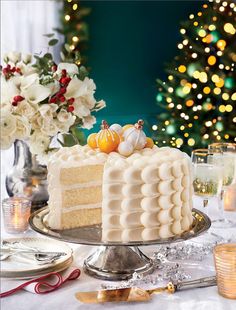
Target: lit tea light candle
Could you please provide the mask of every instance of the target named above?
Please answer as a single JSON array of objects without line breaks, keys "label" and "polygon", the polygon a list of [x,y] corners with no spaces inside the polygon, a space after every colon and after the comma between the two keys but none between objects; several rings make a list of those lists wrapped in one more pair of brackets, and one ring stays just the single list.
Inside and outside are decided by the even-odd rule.
[{"label": "lit tea light candle", "polygon": [[7,198],[2,201],[3,215],[4,224],[5,230],[8,233],[12,233],[12,234],[25,232],[28,228],[29,226],[28,220],[30,215],[31,205],[31,201],[28,199],[24,197],[9,197],[11,198]]},{"label": "lit tea light candle", "polygon": [[227,211],[236,211],[236,184],[234,184],[230,186],[225,193],[224,198],[224,209]]}]

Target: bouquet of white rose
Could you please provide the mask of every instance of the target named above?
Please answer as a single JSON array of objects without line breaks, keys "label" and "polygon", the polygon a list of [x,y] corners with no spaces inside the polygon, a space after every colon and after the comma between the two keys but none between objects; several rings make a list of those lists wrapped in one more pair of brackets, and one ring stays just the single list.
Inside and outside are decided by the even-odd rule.
[{"label": "bouquet of white rose", "polygon": [[35,61],[33,64],[31,55],[20,56],[22,54],[15,52],[11,52],[4,57],[6,66],[1,68],[1,148],[7,150],[16,139],[27,140],[32,154],[42,155],[46,154],[51,150],[50,145],[53,138],[59,134],[69,133],[73,135],[73,132],[79,127],[90,129],[97,120],[91,113],[99,110],[106,106],[103,100],[97,102],[94,97],[96,86],[94,82],[86,76],[86,70],[82,67],[69,63],[60,63],[56,66],[50,53],[45,54],[43,57],[35,56]]}]

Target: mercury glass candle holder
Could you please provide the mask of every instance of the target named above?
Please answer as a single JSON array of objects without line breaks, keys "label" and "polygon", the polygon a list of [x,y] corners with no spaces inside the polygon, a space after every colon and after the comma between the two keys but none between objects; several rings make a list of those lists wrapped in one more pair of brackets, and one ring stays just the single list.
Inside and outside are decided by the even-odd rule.
[{"label": "mercury glass candle holder", "polygon": [[27,198],[23,197],[9,197],[11,198],[7,198],[2,201],[3,217],[4,224],[5,230],[8,233],[12,234],[21,233],[27,231],[29,227],[28,219],[29,219],[31,207],[31,200]]},{"label": "mercury glass candle holder", "polygon": [[232,299],[236,299],[236,242],[235,244],[231,243],[227,244],[223,244],[217,245],[214,249],[214,257],[216,272],[218,291],[221,296]]}]

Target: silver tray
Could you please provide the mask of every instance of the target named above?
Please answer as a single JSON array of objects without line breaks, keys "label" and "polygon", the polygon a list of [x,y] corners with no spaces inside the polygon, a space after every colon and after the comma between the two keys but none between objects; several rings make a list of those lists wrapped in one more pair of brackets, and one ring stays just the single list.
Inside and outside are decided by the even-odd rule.
[{"label": "silver tray", "polygon": [[101,240],[102,232],[101,225],[94,225],[83,227],[71,229],[61,230],[55,230],[51,229],[47,226],[45,218],[46,218],[50,208],[46,207],[35,212],[30,216],[29,222],[32,228],[33,229],[38,232],[49,237],[68,242],[72,243],[97,246],[101,245],[112,246],[122,245],[127,246],[143,246],[157,244],[163,244],[184,241],[197,236],[205,231],[210,228],[211,223],[210,219],[205,214],[198,210],[194,209],[192,211],[193,219],[194,217],[192,228],[185,232],[180,235],[164,239],[159,239],[147,241],[136,241],[123,243],[119,242],[105,242]]},{"label": "silver tray", "polygon": [[147,241],[139,241],[123,243],[121,242],[105,242],[101,240],[102,232],[101,225],[96,225],[64,230],[53,230],[46,226],[46,218],[50,208],[46,207],[35,212],[30,217],[29,222],[32,229],[39,233],[55,239],[78,244],[98,246],[97,250],[84,261],[84,269],[88,274],[101,279],[112,280],[122,280],[130,278],[134,272],[141,273],[151,273],[156,268],[156,264],[149,258],[145,254],[141,252],[138,246],[145,246],[159,244],[164,244],[184,241],[200,235],[210,228],[211,224],[209,217],[202,212],[196,209],[192,209],[193,221],[192,228],[180,235],[164,239],[159,239]]}]

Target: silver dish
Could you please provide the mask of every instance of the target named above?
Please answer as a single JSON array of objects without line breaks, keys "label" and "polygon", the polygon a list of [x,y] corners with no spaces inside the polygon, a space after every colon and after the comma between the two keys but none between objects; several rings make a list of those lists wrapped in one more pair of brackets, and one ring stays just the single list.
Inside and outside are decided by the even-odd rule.
[{"label": "silver dish", "polygon": [[210,228],[211,224],[209,217],[202,212],[196,209],[192,210],[193,219],[194,217],[192,228],[180,235],[164,239],[160,239],[147,241],[139,241],[123,243],[121,242],[105,242],[101,241],[102,231],[101,225],[96,225],[64,230],[53,230],[47,227],[46,220],[47,215],[49,212],[49,208],[47,207],[34,212],[30,217],[29,222],[33,230],[46,236],[67,242],[87,245],[98,246],[95,252],[86,259],[84,263],[84,269],[86,273],[97,278],[108,280],[125,280],[131,278],[134,272],[138,273],[147,274],[153,272],[157,265],[138,248],[138,246],[145,246],[157,244],[166,244],[188,240],[198,236]]}]

